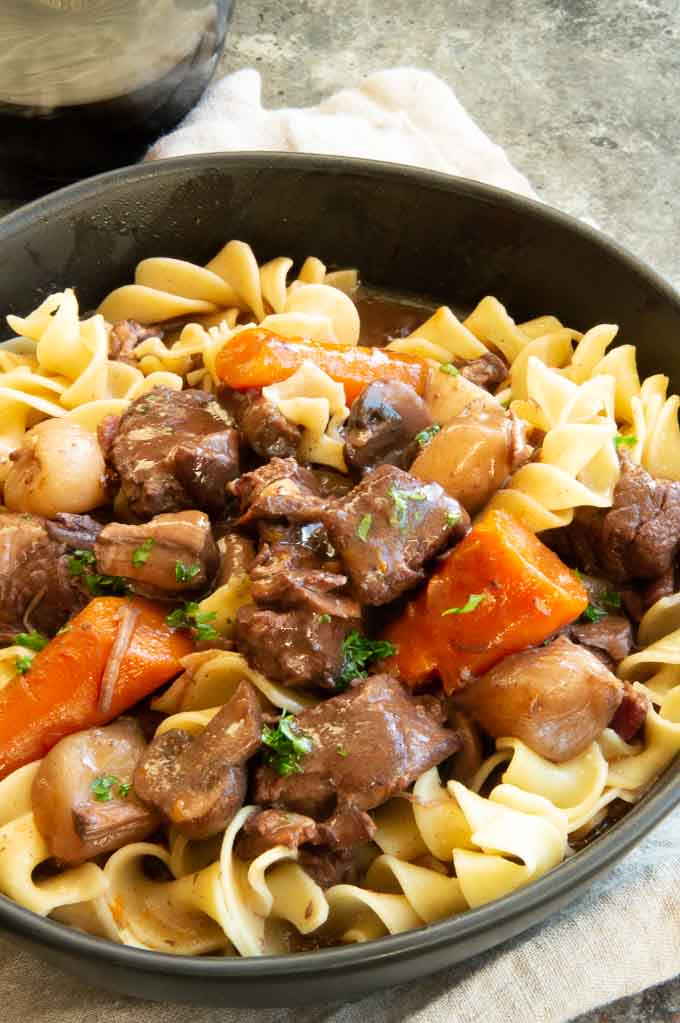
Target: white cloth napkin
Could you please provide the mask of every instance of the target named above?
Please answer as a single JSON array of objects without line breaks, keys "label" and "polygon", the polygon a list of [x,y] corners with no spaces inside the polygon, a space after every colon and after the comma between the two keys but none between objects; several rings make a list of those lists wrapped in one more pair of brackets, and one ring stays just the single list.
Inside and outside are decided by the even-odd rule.
[{"label": "white cloth napkin", "polygon": [[320,153],[368,158],[413,165],[472,178],[536,198],[528,179],[513,167],[502,148],[492,142],[470,117],[447,84],[429,72],[411,68],[395,68],[369,75],[357,88],[343,89],[315,107],[268,110],[262,106],[260,74],[253,69],[243,69],[218,80],[176,130],[158,141],[147,155],[147,160],[203,152],[257,150]]},{"label": "white cloth napkin", "polygon": [[[604,880],[594,883],[586,897],[517,939],[469,962],[404,989],[395,989],[337,1009],[219,1010],[164,1004],[150,1004],[114,997],[63,976],[5,941],[0,941],[0,990],[3,996],[3,1019],[50,1023],[213,1023],[393,1023],[408,1019],[415,1023],[561,1023],[585,1011],[668,979],[680,969],[680,813],[664,822]],[[404,67],[371,75],[358,88],[343,90],[314,108],[268,111],[261,106],[259,73],[246,69],[219,80],[177,130],[159,141],[148,154],[150,159],[200,152],[255,149],[334,153],[402,162],[471,177],[534,197],[529,181],[512,166],[503,151],[476,126],[448,86],[430,73]]]}]

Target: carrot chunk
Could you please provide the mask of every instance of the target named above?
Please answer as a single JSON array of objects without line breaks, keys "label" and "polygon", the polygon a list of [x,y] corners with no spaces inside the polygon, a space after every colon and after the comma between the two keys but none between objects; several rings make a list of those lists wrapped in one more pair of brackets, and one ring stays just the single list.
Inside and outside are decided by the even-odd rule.
[{"label": "carrot chunk", "polygon": [[449,693],[491,668],[500,658],[541,642],[578,617],[589,603],[586,591],[574,574],[532,533],[506,511],[492,511],[485,514],[449,556],[434,571],[425,589],[384,632],[384,638],[397,645],[398,653],[385,662],[386,670],[396,671],[409,684],[415,686],[438,676]]},{"label": "carrot chunk", "polygon": [[128,601],[123,598],[103,597],[92,600],[34,659],[27,673],[12,680],[0,692],[0,779],[26,763],[41,757],[62,738],[77,731],[111,721],[181,671],[180,659],[194,648],[187,634],[172,631],[165,622],[166,608],[136,597],[130,603],[139,613],[113,688],[111,705],[105,714],[99,708],[101,682],[118,632],[121,611]]},{"label": "carrot chunk", "polygon": [[287,379],[306,361],[311,361],[334,380],[344,385],[347,403],[351,404],[368,384],[377,379],[396,379],[412,385],[420,395],[424,394],[429,368],[425,360],[416,357],[394,353],[378,348],[340,345],[336,343],[281,337],[264,328],[253,328],[239,333],[220,350],[216,359],[216,372],[221,381],[234,389],[261,388]]}]

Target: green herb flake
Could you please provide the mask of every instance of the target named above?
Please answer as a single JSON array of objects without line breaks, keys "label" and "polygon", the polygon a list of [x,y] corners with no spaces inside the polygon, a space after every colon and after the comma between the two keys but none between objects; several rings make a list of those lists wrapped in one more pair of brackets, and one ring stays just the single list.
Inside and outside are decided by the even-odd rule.
[{"label": "green herb flake", "polygon": [[75,550],[67,562],[69,574],[74,577],[83,577],[83,581],[91,596],[125,596],[131,592],[131,586],[121,577],[94,573],[87,571],[97,563],[93,552],[86,550]]},{"label": "green herb flake", "polygon": [[124,782],[119,785],[118,790],[119,797],[126,798],[132,789],[132,782]]},{"label": "green herb flake", "polygon": [[48,645],[49,639],[37,631],[32,631],[28,633],[20,633],[14,637],[14,642],[19,645],[36,652],[40,651]]},{"label": "green herb flake", "polygon": [[368,675],[367,667],[371,662],[392,656],[397,653],[397,647],[389,641],[373,640],[363,635],[357,630],[352,630],[347,636],[343,642],[342,650],[343,654],[343,665],[341,673],[336,682],[336,690],[344,689],[356,678],[364,677]]},{"label": "green herb flake", "polygon": [[[112,800],[114,796],[113,790],[114,786],[121,787],[125,786],[116,775],[100,775],[93,779],[90,786],[91,792],[95,800],[102,802],[107,802]],[[125,793],[129,792],[129,786]]]},{"label": "green herb flake", "polygon": [[29,654],[19,656],[15,660],[15,669],[17,673],[23,675],[30,669],[32,662],[32,658]]},{"label": "green herb flake", "polygon": [[336,746],[336,751],[338,755],[344,758],[345,758],[349,755],[347,750],[343,747],[343,746],[340,745]]},{"label": "green herb flake", "polygon": [[201,570],[199,565],[194,565],[188,566],[178,560],[175,563],[175,575],[176,581],[182,583],[189,582],[197,576]]},{"label": "green herb flake", "polygon": [[441,428],[440,424],[434,424],[429,427],[420,431],[420,432],[415,435],[415,440],[422,449],[440,432]]},{"label": "green herb flake", "polygon": [[447,511],[445,519],[445,525],[447,528],[456,525],[460,521],[461,517],[460,512]]},{"label": "green herb flake", "polygon": [[131,593],[131,587],[123,577],[89,573],[84,576],[84,582],[89,592],[92,596],[125,596]]},{"label": "green herb flake", "polygon": [[485,599],[486,594],[471,594],[463,606],[450,608],[442,612],[442,617],[457,614],[466,614],[471,612],[476,609],[481,602]]},{"label": "green herb flake", "polygon": [[184,605],[166,616],[166,624],[173,629],[188,629],[193,631],[197,640],[202,641],[208,641],[218,638],[218,633],[211,623],[216,619],[216,612],[202,611],[198,602],[188,601]]},{"label": "green herb flake", "polygon": [[632,447],[636,445],[638,440],[637,436],[634,434],[617,434],[614,438],[614,443],[616,447]]},{"label": "green herb flake", "polygon": [[331,622],[331,614],[325,613],[318,616],[318,622],[321,624],[327,624]]},{"label": "green herb flake", "polygon": [[572,573],[577,580],[580,581],[582,580],[582,574],[577,568],[573,568],[575,569],[572,569]]},{"label": "green herb flake", "polygon": [[143,541],[141,545],[134,550],[132,556],[132,563],[134,567],[139,568],[143,567],[149,559],[150,554],[155,542],[154,538],[150,537]]},{"label": "green herb flake", "polygon": [[602,620],[606,616],[608,612],[604,609],[590,602],[580,617],[580,621],[588,623],[596,623]]},{"label": "green herb flake", "polygon": [[611,590],[605,590],[600,598],[603,605],[610,610],[619,610],[622,605],[622,600],[621,595],[619,592]]},{"label": "green herb flake", "polygon": [[373,518],[372,514],[368,513],[363,516],[357,529],[357,535],[362,542],[366,542],[367,538],[372,526]]},{"label": "green herb flake", "polygon": [[454,377],[460,375],[459,369],[451,362],[443,363],[439,366],[440,373],[441,372]]},{"label": "green herb flake", "polygon": [[302,758],[312,752],[314,745],[311,737],[299,729],[295,716],[285,710],[279,719],[275,729],[265,724],[262,730],[262,742],[268,748],[264,757],[266,763],[282,777],[295,773],[300,773],[302,769],[300,765]]},{"label": "green herb flake", "polygon": [[424,490],[407,491],[391,487],[389,493],[394,505],[394,510],[389,520],[390,524],[404,530],[408,523],[408,501],[423,501],[427,500],[427,495]]},{"label": "green herb flake", "polygon": [[85,573],[87,569],[95,564],[95,557],[92,551],[79,549],[74,551],[72,555],[68,558],[67,566],[70,575],[76,577],[81,576]]}]

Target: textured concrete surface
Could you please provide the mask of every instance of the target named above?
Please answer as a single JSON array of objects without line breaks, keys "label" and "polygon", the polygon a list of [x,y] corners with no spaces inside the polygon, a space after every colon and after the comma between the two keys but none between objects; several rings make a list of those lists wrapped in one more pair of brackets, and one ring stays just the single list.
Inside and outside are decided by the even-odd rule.
[{"label": "textured concrete surface", "polygon": [[[680,132],[677,119],[680,96],[680,5],[677,0],[363,0],[237,0],[222,70],[254,65],[263,73],[265,104],[272,106],[312,104],[335,89],[355,81],[364,74],[390,66],[408,64],[431,69],[448,81],[479,124],[503,146],[545,199],[574,214],[593,217],[602,228],[652,264],[680,289],[680,247],[676,225],[680,217]],[[579,1018],[578,1023],[680,1023],[680,979]]]}]

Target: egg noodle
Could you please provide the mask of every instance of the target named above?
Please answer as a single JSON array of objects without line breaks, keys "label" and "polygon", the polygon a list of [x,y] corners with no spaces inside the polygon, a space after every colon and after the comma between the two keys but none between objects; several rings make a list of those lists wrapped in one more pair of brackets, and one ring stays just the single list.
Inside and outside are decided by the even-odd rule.
[{"label": "egg noodle", "polygon": [[[194,842],[168,827],[163,842],[134,842],[113,853],[103,865],[92,863],[43,875],[36,871],[50,856],[31,809],[31,786],[40,762],[24,766],[0,782],[0,892],[28,909],[122,944],[174,954],[265,955],[288,950],[291,931],[324,944],[361,942],[429,924],[496,900],[552,870],[572,852],[572,845],[601,824],[612,801],[637,802],[680,751],[680,594],[660,599],[643,617],[639,633],[644,648],[621,661],[617,673],[649,697],[650,707],[641,739],[627,744],[608,728],[578,757],[556,765],[511,736],[501,738],[469,784],[442,780],[436,767],[421,775],[408,795],[397,796],[371,813],[378,829],[361,853],[364,882],[322,888],[302,869],[296,850],[278,845],[247,863],[234,854],[234,840],[255,807],[243,806],[220,837]],[[108,294],[95,314],[81,320],[75,293],[70,289],[51,295],[27,317],[7,317],[16,337],[0,345],[0,482],[7,476],[10,454],[33,425],[48,417],[69,418],[91,431],[153,387],[216,389],[215,356],[241,331],[257,323],[285,337],[307,337],[355,346],[360,338],[359,316],[352,297],[358,283],[356,270],[329,271],[319,259],[308,258],[291,281],[292,260],[282,256],[260,266],[248,244],[232,240],[205,266],[170,258],[144,259],[136,268],[134,281]],[[507,385],[494,397],[461,377],[438,373],[428,400],[435,420],[443,425],[472,400],[503,404],[543,437],[532,461],[519,468],[489,504],[511,512],[534,532],[568,524],[577,507],[609,508],[620,471],[614,438],[629,435],[629,456],[653,474],[680,481],[679,397],[667,395],[668,379],[658,374],[640,382],[632,344],[608,350],[618,333],[615,325],[597,325],[582,335],[549,314],[517,325],[497,298],[485,297],[463,322],[443,306],[409,336],[389,343],[390,350],[427,359],[435,366],[500,351],[510,368]],[[246,679],[254,686],[264,711],[300,713],[317,702],[313,696],[266,679],[234,651],[208,650],[184,657],[184,673],[152,705],[165,716],[157,732],[178,728],[197,735]],[[309,362],[265,393],[287,419],[303,428],[302,460],[345,471],[341,428],[349,413],[342,386]],[[238,608],[251,602],[249,577],[235,576],[202,601],[201,609],[215,613],[218,633],[229,639]],[[148,337],[135,348],[135,366],[109,358],[110,325],[129,318],[145,325],[172,324],[163,337]],[[16,658],[33,656],[24,647],[0,649],[0,688],[14,679]],[[150,858],[162,868],[155,875],[147,870]]]}]

